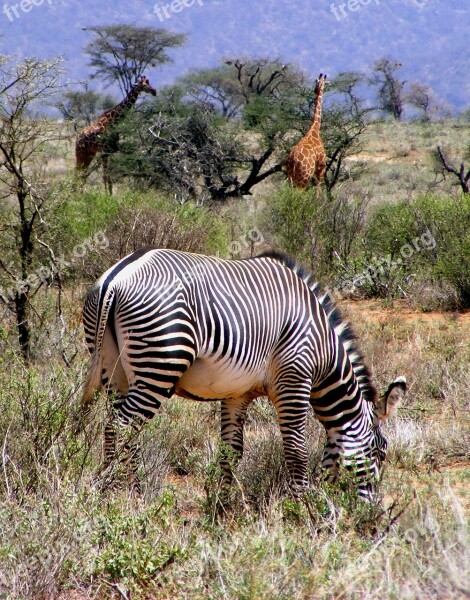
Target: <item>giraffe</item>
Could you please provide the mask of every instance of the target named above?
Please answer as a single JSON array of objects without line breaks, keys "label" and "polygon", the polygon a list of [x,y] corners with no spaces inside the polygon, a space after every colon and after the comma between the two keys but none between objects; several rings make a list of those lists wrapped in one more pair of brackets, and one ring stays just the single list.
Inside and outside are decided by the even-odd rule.
[{"label": "giraffe", "polygon": [[322,181],[326,170],[326,155],[320,132],[323,91],[326,81],[326,75],[320,73],[316,81],[313,118],[311,126],[303,138],[291,149],[286,162],[286,169],[288,178],[292,185],[300,189],[306,189],[313,177],[315,177],[315,185],[319,185]]},{"label": "giraffe", "polygon": [[83,180],[88,176],[87,170],[97,153],[103,153],[103,177],[106,190],[111,194],[112,192],[112,185],[107,175],[108,160],[109,154],[113,149],[113,145],[111,141],[106,141],[105,137],[110,127],[122,120],[136,102],[140,93],[145,92],[156,96],[156,90],[150,85],[149,80],[143,76],[138,79],[122,102],[102,114],[91,124],[81,130],[77,136],[75,148],[76,158],[76,171]]}]

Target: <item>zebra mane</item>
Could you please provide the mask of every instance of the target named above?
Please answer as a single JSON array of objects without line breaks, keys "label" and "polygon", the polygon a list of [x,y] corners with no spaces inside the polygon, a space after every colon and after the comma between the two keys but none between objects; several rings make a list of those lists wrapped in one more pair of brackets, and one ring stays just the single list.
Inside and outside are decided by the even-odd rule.
[{"label": "zebra mane", "polygon": [[375,403],[378,397],[378,392],[376,387],[372,381],[370,370],[364,362],[364,357],[358,347],[357,338],[353,329],[349,322],[345,320],[331,295],[325,290],[321,286],[315,279],[312,273],[302,265],[293,257],[278,251],[268,251],[257,256],[256,258],[270,258],[279,262],[299,276],[309,288],[316,297],[319,303],[323,308],[331,326],[335,331],[342,342],[350,360],[353,369],[363,394],[365,400]]}]

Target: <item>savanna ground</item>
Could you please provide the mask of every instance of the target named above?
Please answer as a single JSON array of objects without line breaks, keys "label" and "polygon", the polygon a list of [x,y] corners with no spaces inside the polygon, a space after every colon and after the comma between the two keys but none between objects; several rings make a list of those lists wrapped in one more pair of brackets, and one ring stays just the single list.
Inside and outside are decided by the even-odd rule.
[{"label": "savanna ground", "polygon": [[[2,380],[0,422],[1,455],[0,510],[0,597],[75,600],[110,598],[351,599],[457,599],[470,597],[469,565],[470,417],[470,312],[420,310],[412,299],[342,300],[339,305],[354,326],[360,345],[380,389],[398,375],[406,375],[409,387],[407,401],[384,429],[390,446],[376,504],[359,503],[348,480],[331,489],[321,482],[319,469],[325,434],[312,416],[308,423],[308,437],[312,491],[302,504],[289,496],[280,438],[272,408],[267,401],[256,401],[249,410],[245,454],[238,468],[229,508],[222,519],[218,514],[219,417],[217,404],[197,404],[174,397],[144,431],[142,476],[145,493],[138,499],[123,492],[102,496],[92,484],[101,459],[102,427],[107,414],[103,402],[97,405],[91,423],[81,435],[75,432],[76,409],[87,362],[80,325],[80,312],[86,288],[83,281],[108,267],[118,255],[139,241],[162,242],[198,250],[205,230],[213,225],[187,208],[180,209],[199,221],[191,231],[172,231],[173,221],[161,215],[163,232],[160,238],[142,225],[150,219],[143,208],[137,237],[132,226],[133,206],[116,213],[109,198],[103,211],[116,218],[109,248],[79,260],[82,279],[70,280],[60,294],[60,313],[57,317],[57,295],[42,289],[37,297],[42,326],[35,340],[36,353],[30,366],[23,364],[11,339],[12,323],[6,317],[2,320],[0,367]],[[433,190],[436,183],[427,153],[445,138],[458,156],[465,146],[459,121],[434,124],[378,124],[361,155],[354,158],[366,162],[369,174],[363,180],[346,185],[343,193],[368,195],[372,203],[410,198],[419,190]],[[258,222],[256,217],[269,202],[276,185],[270,183],[248,206],[226,206],[218,212],[225,225],[205,250],[228,255],[236,240],[245,255],[251,251],[245,234],[255,226],[269,245],[266,216]],[[56,166],[59,171],[71,167],[66,147]],[[76,228],[77,244],[91,234]],[[87,215],[76,213],[76,221],[86,221]],[[440,184],[451,193],[449,181]]]}]

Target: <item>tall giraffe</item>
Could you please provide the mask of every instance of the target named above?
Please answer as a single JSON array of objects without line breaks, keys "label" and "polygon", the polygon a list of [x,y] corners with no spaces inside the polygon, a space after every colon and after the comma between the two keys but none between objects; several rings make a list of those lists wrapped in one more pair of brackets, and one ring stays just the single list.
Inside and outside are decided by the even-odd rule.
[{"label": "tall giraffe", "polygon": [[88,175],[87,170],[97,153],[103,153],[103,175],[106,190],[111,193],[111,182],[107,176],[108,158],[110,150],[109,142],[106,142],[105,137],[110,127],[122,120],[136,102],[139,94],[145,92],[156,96],[156,90],[150,85],[149,81],[146,77],[142,76],[134,85],[121,103],[106,111],[91,124],[80,131],[77,137],[75,146],[76,160],[76,171],[84,180]]},{"label": "tall giraffe", "polygon": [[322,103],[324,88],[326,81],[326,75],[320,74],[316,81],[313,120],[311,126],[303,138],[291,149],[286,162],[286,169],[289,181],[296,187],[304,190],[315,176],[315,185],[319,185],[322,181],[325,173],[327,160],[324,147],[320,133]]}]

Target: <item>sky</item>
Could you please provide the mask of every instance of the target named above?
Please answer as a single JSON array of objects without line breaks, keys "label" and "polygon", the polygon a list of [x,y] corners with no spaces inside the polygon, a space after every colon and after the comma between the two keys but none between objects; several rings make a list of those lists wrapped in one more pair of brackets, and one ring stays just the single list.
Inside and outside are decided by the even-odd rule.
[{"label": "sky", "polygon": [[68,76],[75,81],[87,80],[90,74],[83,49],[90,37],[83,27],[116,23],[132,23],[136,25],[150,25],[188,34],[188,41],[184,48],[173,51],[174,62],[164,66],[150,77],[160,85],[170,83],[191,69],[218,65],[222,57],[249,56],[280,57],[282,61],[297,63],[313,75],[323,72],[333,75],[346,70],[370,70],[374,60],[386,55],[398,58],[403,64],[403,76],[407,81],[416,80],[430,84],[442,100],[460,109],[470,106],[470,37],[467,29],[470,18],[470,0],[340,0],[335,2],[315,0],[148,0],[0,0],[0,53],[47,58],[63,54],[67,59]]}]

